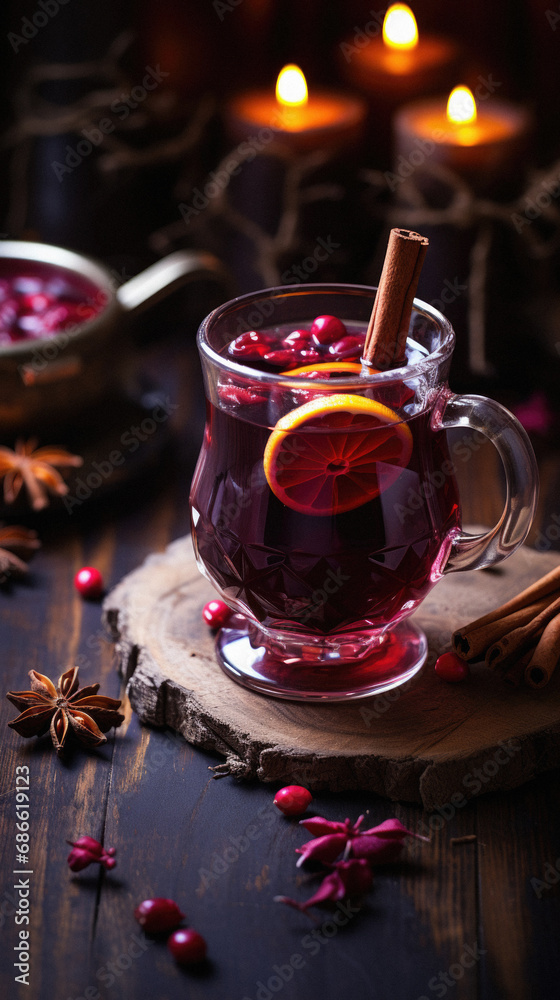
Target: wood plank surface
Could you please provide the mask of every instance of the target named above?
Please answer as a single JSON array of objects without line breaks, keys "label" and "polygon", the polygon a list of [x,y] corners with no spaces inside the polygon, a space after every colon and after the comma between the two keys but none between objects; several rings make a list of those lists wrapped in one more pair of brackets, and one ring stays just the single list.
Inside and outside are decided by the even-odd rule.
[{"label": "wood plank surface", "polygon": [[[560,890],[553,874],[560,854],[558,773],[544,774],[515,791],[487,793],[459,808],[445,802],[429,813],[418,804],[391,803],[370,791],[316,792],[311,810],[336,820],[366,812],[372,824],[395,814],[409,827],[428,834],[431,842],[414,841],[406,849],[403,862],[380,870],[363,909],[330,937],[332,926],[321,913],[318,924],[272,901],[277,892],[304,898],[318,882],[295,867],[295,849],[307,838],[295,820],[284,819],[271,804],[278,783],[240,782],[229,776],[215,781],[210,770],[221,758],[193,747],[170,732],[143,726],[127,705],[125,723],[97,753],[74,752],[65,762],[56,758],[47,739],[24,741],[5,726],[15,710],[2,700],[0,760],[0,991],[8,1000],[136,1000],[147,996],[160,1000],[263,1000],[267,991],[286,1000],[423,1000],[445,995],[460,1000],[535,1000],[556,995]],[[74,571],[87,562],[101,566],[110,589],[145,559],[188,531],[187,493],[203,424],[196,353],[182,342],[154,352],[150,367],[154,378],[165,375],[180,407],[173,416],[175,448],[158,464],[157,473],[72,516],[41,519],[39,526],[44,545],[34,560],[28,582],[15,582],[0,592],[0,649],[4,690],[24,687],[31,666],[54,678],[74,660],[81,665],[82,684],[100,679],[103,693],[115,696],[122,690],[112,649],[102,630],[100,605],[82,602],[71,587]],[[13,949],[18,935],[14,909],[15,795],[16,767],[29,766],[32,789],[31,832],[31,985],[14,982]],[[162,942],[145,938],[132,917],[134,905],[154,894],[174,897],[208,942],[210,962],[196,973],[177,968]],[[118,868],[104,875],[93,866],[74,876],[66,866],[67,838],[90,833],[117,849]],[[472,489],[464,505],[466,520],[481,520],[501,505],[484,487],[486,462],[475,458],[467,471]],[[303,963],[275,993],[276,979],[295,954]],[[557,496],[544,498],[542,530],[557,507]],[[452,838],[475,833],[477,842],[453,845]]]},{"label": "wood plank surface", "polygon": [[[555,677],[545,694],[521,686],[513,690],[504,685],[499,675],[478,664],[468,682],[458,686],[446,684],[434,674],[433,665],[440,653],[451,648],[451,633],[460,626],[506,601],[558,565],[555,554],[539,554],[524,546],[503,565],[490,572],[450,574],[436,585],[413,617],[429,637],[428,663],[412,681],[388,695],[331,704],[311,704],[266,698],[228,680],[217,663],[213,636],[201,618],[202,607],[215,591],[201,575],[193,558],[191,538],[176,540],[163,554],[153,555],[114,589],[104,602],[104,613],[116,640],[120,669],[127,679],[131,703],[142,721],[175,729],[193,744],[219,752],[226,760],[220,771],[244,778],[256,776],[263,781],[295,782],[303,770],[310,789],[367,789],[397,800],[421,801],[428,809],[448,801],[457,789],[469,798],[483,790],[512,787],[560,763],[560,685]],[[483,767],[486,785],[473,776]]]}]

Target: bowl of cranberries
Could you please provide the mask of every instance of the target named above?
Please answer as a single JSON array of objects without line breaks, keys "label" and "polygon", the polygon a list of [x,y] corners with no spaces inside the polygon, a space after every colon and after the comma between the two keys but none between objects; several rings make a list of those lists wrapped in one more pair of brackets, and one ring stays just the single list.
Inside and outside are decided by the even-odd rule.
[{"label": "bowl of cranberries", "polygon": [[160,260],[119,287],[115,287],[111,273],[103,264],[82,254],[51,245],[22,241],[2,240],[0,246],[0,426],[4,432],[30,431],[63,424],[104,396],[119,395],[132,373],[134,352],[131,348],[129,317],[198,274],[225,281],[220,263],[209,254],[192,251],[179,251]]}]

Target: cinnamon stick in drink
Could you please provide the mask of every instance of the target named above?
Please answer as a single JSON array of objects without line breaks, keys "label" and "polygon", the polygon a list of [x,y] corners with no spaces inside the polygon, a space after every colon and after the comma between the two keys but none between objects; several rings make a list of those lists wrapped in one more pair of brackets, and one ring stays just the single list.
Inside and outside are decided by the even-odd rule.
[{"label": "cinnamon stick in drink", "polygon": [[538,689],[545,687],[550,680],[558,664],[560,657],[560,614],[556,614],[549,622],[544,629],[531,658],[525,668],[524,675],[525,681],[530,687]]},{"label": "cinnamon stick in drink", "polygon": [[387,370],[403,366],[406,361],[405,351],[414,297],[429,242],[427,238],[409,230],[391,229],[379,285],[366,336],[362,361],[366,365],[379,370]]},{"label": "cinnamon stick in drink", "polygon": [[[503,618],[547,596],[552,601],[551,595],[557,590],[560,595],[560,565],[551,571],[504,604],[460,629],[456,630],[453,636],[453,645],[458,655],[467,660],[475,659],[486,651],[481,646],[481,634],[484,638],[483,629]],[[488,644],[496,641],[495,637]]]}]

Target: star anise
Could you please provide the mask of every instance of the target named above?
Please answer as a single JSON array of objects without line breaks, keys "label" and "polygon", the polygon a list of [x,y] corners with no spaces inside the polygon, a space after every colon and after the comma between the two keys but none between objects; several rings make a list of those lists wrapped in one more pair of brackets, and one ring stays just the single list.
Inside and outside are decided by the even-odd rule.
[{"label": "star anise", "polygon": [[58,754],[62,753],[69,732],[87,747],[95,747],[106,743],[105,731],[120,726],[125,717],[117,711],[121,702],[113,698],[97,695],[99,683],[92,684],[79,690],[78,669],[77,665],[61,675],[56,689],[50,678],[30,669],[31,691],[7,692],[7,697],[22,714],[7,724],[25,738],[44,735],[48,729]]},{"label": "star anise", "polygon": [[35,531],[19,526],[0,526],[0,583],[9,572],[23,573],[27,572],[27,565],[20,556],[25,555],[30,556],[32,551],[40,547],[40,542]]},{"label": "star anise", "polygon": [[80,456],[74,455],[59,447],[49,446],[37,448],[37,439],[31,439],[26,442],[18,440],[14,450],[0,445],[0,479],[4,478],[4,499],[7,504],[14,502],[24,484],[29,495],[34,510],[40,510],[49,504],[48,492],[62,496],[68,492],[68,488],[55,466],[64,467],[77,467],[83,465],[83,460]]}]

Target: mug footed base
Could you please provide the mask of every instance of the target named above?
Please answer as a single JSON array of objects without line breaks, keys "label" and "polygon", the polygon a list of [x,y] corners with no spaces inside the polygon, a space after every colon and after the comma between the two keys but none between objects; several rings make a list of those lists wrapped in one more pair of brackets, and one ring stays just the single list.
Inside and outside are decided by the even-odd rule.
[{"label": "mug footed base", "polygon": [[221,629],[216,640],[216,650],[220,666],[229,677],[245,687],[262,694],[287,700],[333,702],[359,699],[378,694],[399,686],[414,676],[422,668],[427,656],[427,641],[423,631],[406,619],[373,641],[366,654],[349,660],[334,657],[322,658],[313,647],[296,646],[293,642],[283,652],[255,643],[254,633],[251,642],[250,625]]}]

